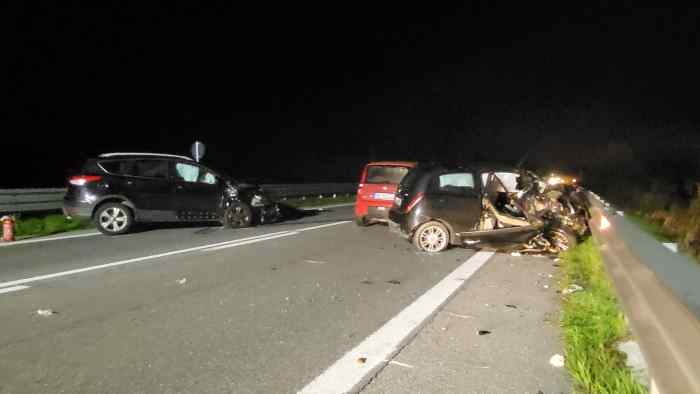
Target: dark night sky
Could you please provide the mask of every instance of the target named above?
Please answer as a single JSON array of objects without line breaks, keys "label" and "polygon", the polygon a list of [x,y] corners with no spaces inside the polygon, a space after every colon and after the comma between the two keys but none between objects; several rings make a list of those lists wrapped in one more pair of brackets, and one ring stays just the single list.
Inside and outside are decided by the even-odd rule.
[{"label": "dark night sky", "polygon": [[[203,162],[235,176],[274,180],[347,180],[356,177],[363,162],[373,159],[437,159],[454,162],[484,160],[514,163],[529,149],[531,165],[589,172],[598,158],[608,155],[642,163],[650,171],[687,167],[685,176],[697,176],[700,135],[697,131],[700,60],[697,52],[696,9],[637,9],[630,4],[612,7],[496,8],[471,3],[413,7],[400,3],[277,4],[263,1],[256,5],[168,1],[156,3],[43,2],[33,5],[17,1],[7,7],[6,84],[2,143],[16,164],[0,181],[0,187],[61,186],[69,168],[89,157],[105,151],[149,151],[185,153],[196,138],[206,143],[210,151]],[[671,166],[666,157],[684,158]]]}]

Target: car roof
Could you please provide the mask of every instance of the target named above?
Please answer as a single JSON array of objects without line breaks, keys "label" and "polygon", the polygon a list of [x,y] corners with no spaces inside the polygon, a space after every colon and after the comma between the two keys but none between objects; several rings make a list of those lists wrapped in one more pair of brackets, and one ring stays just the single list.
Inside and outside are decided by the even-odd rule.
[{"label": "car roof", "polygon": [[417,163],[416,162],[404,161],[375,161],[367,163],[367,166],[393,166],[412,167],[410,168],[415,167]]},{"label": "car roof", "polygon": [[106,158],[135,157],[149,157],[172,158],[176,158],[185,160],[190,161],[195,161],[191,158],[186,156],[160,153],[134,152],[115,152],[113,153],[108,153],[100,154],[98,158]]}]

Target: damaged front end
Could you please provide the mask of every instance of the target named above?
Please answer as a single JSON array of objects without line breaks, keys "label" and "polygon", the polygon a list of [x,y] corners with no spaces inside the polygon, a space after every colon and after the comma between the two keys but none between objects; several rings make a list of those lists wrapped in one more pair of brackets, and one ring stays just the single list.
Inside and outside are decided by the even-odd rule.
[{"label": "damaged front end", "polygon": [[280,207],[267,194],[261,186],[251,184],[228,181],[224,191],[222,206],[224,213],[225,223],[232,227],[243,227],[256,224],[272,223],[281,220],[281,214]]}]

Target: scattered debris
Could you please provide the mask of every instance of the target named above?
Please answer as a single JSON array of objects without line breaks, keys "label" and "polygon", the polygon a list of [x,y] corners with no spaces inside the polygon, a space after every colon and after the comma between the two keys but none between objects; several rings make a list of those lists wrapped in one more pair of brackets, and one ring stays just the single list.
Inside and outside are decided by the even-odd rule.
[{"label": "scattered debris", "polygon": [[505,306],[508,308],[517,309],[517,306],[512,304],[506,304]]},{"label": "scattered debris", "polygon": [[39,309],[38,311],[37,309],[37,314],[41,316],[50,316],[58,313],[51,309]]},{"label": "scattered debris", "polygon": [[474,318],[474,316],[459,314],[451,312],[446,312],[448,315],[459,318],[464,319],[469,319]]},{"label": "scattered debris", "polygon": [[478,330],[478,335],[482,336],[491,334],[491,331],[485,330]]},{"label": "scattered debris", "polygon": [[387,283],[395,285],[397,285],[401,284],[401,282],[397,280],[390,280],[385,283]]},{"label": "scattered debris", "polygon": [[392,361],[388,361],[388,364],[400,366],[406,368],[412,369],[415,368],[414,366],[396,361],[394,360],[390,360]]},{"label": "scattered debris", "polygon": [[320,264],[325,264],[328,262],[322,261],[310,260],[306,259],[308,260],[303,260],[307,263],[313,264],[317,264],[322,265]]},{"label": "scattered debris", "polygon": [[551,357],[549,363],[553,366],[557,368],[563,368],[565,364],[565,360],[563,356],[559,354],[555,354],[555,355]]},{"label": "scattered debris", "polygon": [[357,359],[357,363],[361,364],[365,364],[367,360],[367,358],[365,357],[361,357]]},{"label": "scattered debris", "polygon": [[662,244],[668,249],[675,253],[679,252],[678,251],[678,248],[677,243],[665,242]]},{"label": "scattered debris", "polygon": [[582,287],[576,284],[572,284],[562,291],[562,294],[566,294],[565,295],[574,293],[580,291],[584,290]]},{"label": "scattered debris", "polygon": [[177,281],[180,285],[182,285],[186,284],[187,280],[187,278],[181,278],[181,279]]},{"label": "scattered debris", "polygon": [[513,252],[512,251],[511,256],[518,257],[522,256],[522,254],[518,252]]}]

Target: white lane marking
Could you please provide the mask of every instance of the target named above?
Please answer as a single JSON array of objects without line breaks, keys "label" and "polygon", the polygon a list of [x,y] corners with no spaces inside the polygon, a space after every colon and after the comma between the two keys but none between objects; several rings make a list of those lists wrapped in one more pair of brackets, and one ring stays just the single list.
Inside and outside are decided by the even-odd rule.
[{"label": "white lane marking", "polygon": [[[388,362],[388,364],[395,365],[402,367],[411,369],[415,368],[414,366],[396,361],[394,360],[392,360]],[[385,361],[386,363],[386,360]]]},{"label": "white lane marking", "polygon": [[96,232],[92,232],[90,233],[78,234],[61,236],[55,237],[51,237],[31,239],[0,243],[0,247],[13,246],[27,244],[60,240],[85,237],[99,235],[102,233]]},{"label": "white lane marking", "polygon": [[35,282],[43,280],[66,276],[81,273],[107,268],[145,261],[164,257],[186,253],[201,250],[233,243],[239,243],[244,241],[267,237],[279,234],[288,233],[288,231],[285,231],[276,233],[266,234],[240,239],[222,242],[184,249],[161,253],[153,255],[125,260],[77,269],[27,278],[0,283],[0,288]]},{"label": "white lane marking", "polygon": [[284,237],[300,234],[297,232],[284,232],[284,233],[276,235],[266,237],[262,237],[245,241],[239,242],[234,242],[220,246],[215,247],[206,249],[205,248],[204,252],[216,251],[228,248],[236,247],[253,243],[269,240]]},{"label": "white lane marking", "polygon": [[300,229],[296,229],[293,231],[301,232],[313,230],[327,227],[334,226],[347,223],[349,223],[352,221],[338,221],[340,222],[336,222],[317,226]]},{"label": "white lane marking", "polygon": [[19,285],[21,286],[16,286],[4,288],[0,288],[0,294],[23,290],[31,287],[29,286]]},{"label": "white lane marking", "polygon": [[[430,317],[434,315],[465,282],[455,280],[455,278],[468,278],[476,273],[495,253],[482,251],[475,254],[388,322],[337,361],[319,376],[298,392],[303,394],[318,393],[344,393],[357,391],[385,365],[385,360],[391,360],[399,351],[404,344],[417,333],[420,328]],[[356,361],[361,358],[366,359],[362,364]]]}]

